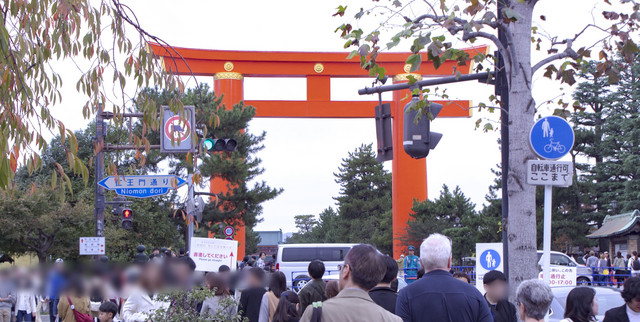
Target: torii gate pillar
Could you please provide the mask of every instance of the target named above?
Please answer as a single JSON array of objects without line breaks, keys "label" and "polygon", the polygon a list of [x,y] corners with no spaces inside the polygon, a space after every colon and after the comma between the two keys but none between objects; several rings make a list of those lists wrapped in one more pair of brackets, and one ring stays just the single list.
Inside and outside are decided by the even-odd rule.
[{"label": "torii gate pillar", "polygon": [[[243,77],[240,73],[234,72],[219,72],[214,75],[214,91],[219,95],[223,95],[222,100],[222,104],[228,109],[232,109],[234,105],[240,103],[244,99]],[[236,230],[234,239],[238,241],[238,250],[237,259],[242,260],[245,255],[246,245],[246,234],[244,222],[240,222],[235,226]],[[212,177],[210,184],[210,193],[225,194],[233,189],[229,186],[229,182],[218,177]]]},{"label": "torii gate pillar", "polygon": [[[414,159],[404,152],[403,145],[403,136],[404,106],[410,101],[406,99],[407,95],[411,96],[411,90],[403,90],[401,91],[394,91],[392,100],[395,104],[390,105],[397,110],[392,111],[393,119],[393,149],[392,172],[392,192],[393,256],[397,259],[403,252],[407,242],[402,240],[409,235],[406,233],[414,200],[419,201],[423,201],[427,199],[427,182],[426,159]],[[394,84],[408,82],[407,75],[411,75],[418,80],[422,80],[422,76],[418,74],[400,74],[393,78]]]}]

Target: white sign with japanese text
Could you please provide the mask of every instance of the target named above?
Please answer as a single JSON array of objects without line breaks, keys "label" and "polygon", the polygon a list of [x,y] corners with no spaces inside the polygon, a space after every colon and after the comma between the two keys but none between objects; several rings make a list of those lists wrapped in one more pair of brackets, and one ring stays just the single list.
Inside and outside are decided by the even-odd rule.
[{"label": "white sign with japanese text", "polygon": [[222,239],[193,237],[191,240],[191,249],[189,255],[196,264],[196,271],[214,272],[218,272],[219,267],[223,265],[229,266],[233,272],[236,270],[237,253],[238,245],[238,241]]},{"label": "white sign with japanese text", "polygon": [[[549,285],[550,287],[569,286],[576,286],[577,276],[577,267],[566,267],[550,266],[550,274]],[[539,279],[543,280],[543,272],[539,272]]]},{"label": "white sign with japanese text", "polygon": [[79,255],[105,255],[105,237],[79,237]]},{"label": "white sign with japanese text", "polygon": [[566,187],[572,185],[573,173],[573,166],[572,162],[560,161],[536,160],[529,160],[527,163],[527,184],[534,185],[562,186]]}]

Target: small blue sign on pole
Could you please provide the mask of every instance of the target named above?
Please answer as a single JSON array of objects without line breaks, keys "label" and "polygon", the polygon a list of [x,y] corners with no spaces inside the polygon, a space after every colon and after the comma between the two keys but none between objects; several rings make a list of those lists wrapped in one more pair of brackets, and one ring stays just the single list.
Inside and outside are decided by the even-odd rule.
[{"label": "small blue sign on pole", "polygon": [[98,184],[106,189],[116,191],[117,194],[123,196],[141,198],[145,198],[163,195],[167,193],[172,189],[176,189],[186,183],[187,181],[174,175],[133,175],[131,176],[120,176],[117,178],[114,176],[107,177],[99,182]]},{"label": "small blue sign on pole", "polygon": [[573,129],[567,121],[557,116],[548,116],[542,118],[535,123],[530,132],[530,145],[534,152],[541,158],[549,160],[556,160],[561,158],[571,151],[575,141],[575,137]]},{"label": "small blue sign on pole", "polygon": [[480,259],[481,266],[485,269],[490,271],[491,270],[496,270],[499,266],[501,262],[501,258],[497,251],[496,251],[492,249],[487,249],[481,254]]}]

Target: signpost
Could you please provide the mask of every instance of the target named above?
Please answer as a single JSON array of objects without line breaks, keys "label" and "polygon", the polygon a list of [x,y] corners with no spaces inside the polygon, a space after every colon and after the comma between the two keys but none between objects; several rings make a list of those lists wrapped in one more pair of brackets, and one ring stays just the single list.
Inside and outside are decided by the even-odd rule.
[{"label": "signpost", "polygon": [[172,189],[176,189],[186,183],[185,180],[174,175],[158,175],[136,176],[120,176],[117,178],[114,176],[110,176],[100,181],[98,184],[106,189],[116,191],[117,195],[140,198],[145,198],[163,195],[167,193]]},{"label": "signpost", "polygon": [[236,270],[237,253],[238,242],[234,240],[192,237],[190,243],[191,249],[189,255],[196,264],[196,270],[200,271],[217,272],[220,266],[225,265],[229,266],[233,272]]},{"label": "signpost", "polygon": [[559,159],[566,155],[572,149],[575,139],[573,129],[567,121],[557,116],[547,116],[537,121],[530,130],[530,144],[532,149],[537,155],[546,160],[531,160],[527,162],[527,183],[534,185],[545,185],[543,245],[543,253],[542,257],[543,269],[543,278],[546,284],[551,284],[551,271],[550,262],[551,240],[551,226],[552,218],[551,214],[552,200],[552,186],[568,186],[572,184],[573,171],[571,162],[549,161]]},{"label": "signpost", "polygon": [[503,271],[503,247],[502,243],[476,243],[476,287],[482,292],[484,292],[483,283],[483,278],[486,273],[492,270]]},{"label": "signpost", "polygon": [[79,237],[79,255],[105,255],[105,237]]},{"label": "signpost", "polygon": [[171,111],[169,107],[165,106],[163,110],[163,122],[162,133],[160,137],[161,141],[160,148],[162,153],[176,153],[193,152],[196,150],[197,142],[192,134],[195,129],[195,112],[193,106],[184,106],[184,114],[177,114]]}]

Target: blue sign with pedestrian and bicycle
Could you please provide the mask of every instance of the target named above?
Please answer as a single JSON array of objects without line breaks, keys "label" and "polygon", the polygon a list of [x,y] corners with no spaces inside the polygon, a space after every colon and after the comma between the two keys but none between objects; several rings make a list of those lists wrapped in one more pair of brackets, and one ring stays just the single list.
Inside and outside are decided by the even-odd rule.
[{"label": "blue sign with pedestrian and bicycle", "polygon": [[574,131],[570,124],[565,120],[556,116],[548,116],[542,118],[535,123],[530,132],[530,143],[531,147],[536,154],[543,159],[554,160],[559,159],[566,155],[573,147],[575,139]]},{"label": "blue sign with pedestrian and bicycle", "polygon": [[482,267],[487,270],[493,270],[498,269],[499,266],[501,262],[501,258],[499,253],[495,250],[491,249],[486,249],[481,255],[479,259]]},{"label": "blue sign with pedestrian and bicycle", "polygon": [[169,190],[176,189],[187,182],[183,179],[174,175],[133,175],[131,176],[118,176],[120,177],[111,176],[107,177],[99,182],[98,184],[106,189],[115,191],[118,195],[130,197],[143,198],[158,196],[163,195],[169,192]]}]

